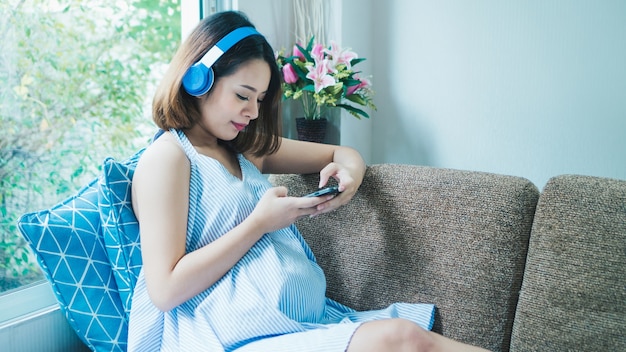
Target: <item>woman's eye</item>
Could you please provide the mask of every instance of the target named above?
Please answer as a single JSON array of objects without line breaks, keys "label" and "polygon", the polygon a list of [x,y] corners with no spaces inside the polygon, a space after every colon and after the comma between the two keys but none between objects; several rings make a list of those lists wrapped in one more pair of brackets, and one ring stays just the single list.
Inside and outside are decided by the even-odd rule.
[{"label": "woman's eye", "polygon": [[248,97],[243,96],[239,94],[236,94],[238,98],[239,99],[243,101],[248,101]]}]

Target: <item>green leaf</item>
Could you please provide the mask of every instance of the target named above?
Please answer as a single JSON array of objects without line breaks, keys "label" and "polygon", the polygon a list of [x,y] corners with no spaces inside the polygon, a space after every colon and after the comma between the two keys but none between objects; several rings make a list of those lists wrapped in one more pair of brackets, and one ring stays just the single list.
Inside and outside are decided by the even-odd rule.
[{"label": "green leaf", "polygon": [[344,84],[349,87],[351,86],[355,86],[360,84],[362,82],[359,80],[349,78],[344,80],[343,79]]},{"label": "green leaf", "polygon": [[361,62],[367,60],[364,58],[354,58],[356,59],[352,59],[350,63],[352,67],[353,66],[354,66]]},{"label": "green leaf", "polygon": [[315,36],[312,36],[309,41],[307,45],[307,49],[306,50],[307,52],[311,52],[312,48],[313,48]]},{"label": "green leaf", "polygon": [[352,94],[352,95],[345,97],[349,100],[358,104],[365,106],[367,103],[360,95],[356,94]]},{"label": "green leaf", "polygon": [[357,108],[350,105],[344,104],[338,104],[335,106],[345,109],[351,113],[351,114],[360,119],[361,115],[362,116],[366,118],[369,118],[369,116],[366,112],[362,110]]},{"label": "green leaf", "polygon": [[[308,62],[312,62],[314,61],[311,55],[310,54],[311,51],[313,38],[311,38],[311,42],[310,40],[308,47],[307,45],[307,49],[304,48],[298,44],[296,44],[296,46],[300,51]],[[297,59],[297,56],[293,56],[296,57]]]},{"label": "green leaf", "polygon": [[84,170],[83,165],[81,165],[72,173],[71,178],[71,179],[75,179],[76,178],[82,174],[83,174]]}]

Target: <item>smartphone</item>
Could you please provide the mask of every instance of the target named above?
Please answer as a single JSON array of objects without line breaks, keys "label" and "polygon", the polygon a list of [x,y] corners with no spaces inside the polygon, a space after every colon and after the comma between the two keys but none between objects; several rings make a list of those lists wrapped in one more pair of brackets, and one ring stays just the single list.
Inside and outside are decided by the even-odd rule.
[{"label": "smartphone", "polygon": [[304,196],[305,197],[317,197],[327,195],[333,195],[339,193],[340,193],[339,190],[338,186],[330,186],[332,187],[327,187],[311,193]]}]

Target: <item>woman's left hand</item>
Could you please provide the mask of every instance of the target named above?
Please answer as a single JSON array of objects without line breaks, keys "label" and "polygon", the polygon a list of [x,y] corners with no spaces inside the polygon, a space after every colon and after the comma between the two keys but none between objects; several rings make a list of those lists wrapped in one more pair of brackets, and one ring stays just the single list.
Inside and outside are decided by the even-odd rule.
[{"label": "woman's left hand", "polygon": [[332,211],[349,202],[357,191],[361,183],[363,176],[359,171],[352,171],[348,168],[336,162],[332,162],[320,171],[320,180],[319,187],[321,188],[327,185],[328,182],[331,177],[337,180],[340,192],[336,196],[329,200],[316,206],[317,211],[310,216],[314,216]]}]

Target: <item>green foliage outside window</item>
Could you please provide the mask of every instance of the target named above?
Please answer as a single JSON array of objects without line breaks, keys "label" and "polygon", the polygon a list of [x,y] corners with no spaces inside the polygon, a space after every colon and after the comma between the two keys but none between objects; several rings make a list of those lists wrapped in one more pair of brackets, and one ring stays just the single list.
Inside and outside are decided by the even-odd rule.
[{"label": "green foliage outside window", "polygon": [[150,104],[156,83],[180,42],[180,0],[127,0],[121,1],[93,0],[5,0],[0,5],[0,78],[0,124],[2,131],[0,138],[0,291],[16,287],[41,277],[38,267],[17,228],[16,221],[21,214],[48,207],[73,193],[96,176],[105,157],[125,158],[146,144],[154,130],[150,115]]}]

